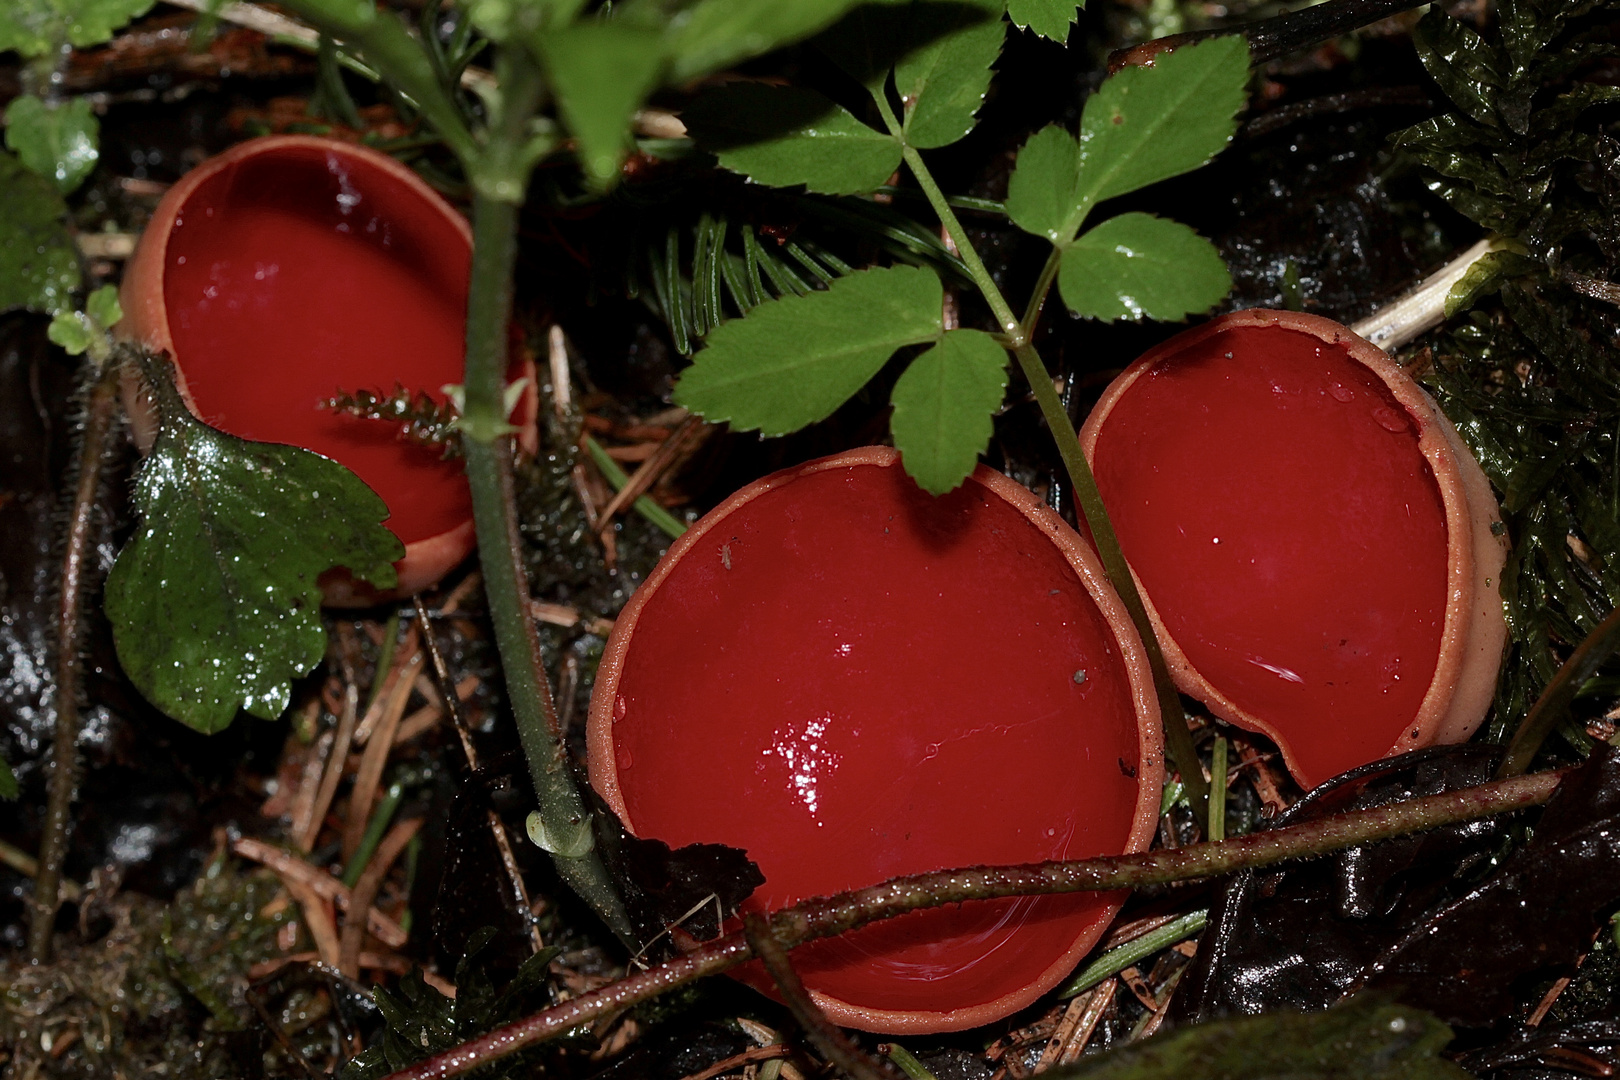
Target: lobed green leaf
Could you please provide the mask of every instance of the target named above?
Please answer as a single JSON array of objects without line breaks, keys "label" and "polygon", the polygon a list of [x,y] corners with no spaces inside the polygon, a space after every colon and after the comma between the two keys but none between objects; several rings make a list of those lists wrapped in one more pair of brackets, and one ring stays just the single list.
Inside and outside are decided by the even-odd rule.
[{"label": "lobed green leaf", "polygon": [[1059,291],[1074,314],[1106,320],[1150,318],[1163,321],[1177,320],[1210,309],[1229,293],[1232,282],[1224,261],[1211,243],[1184,224],[1135,211],[1109,219],[1076,239],[1064,252],[1058,275]]},{"label": "lobed green leaf", "polygon": [[22,95],[12,101],[4,115],[6,145],[33,171],[53,181],[64,196],[77,189],[94,169],[99,157],[98,143],[99,124],[87,99],[79,96],[57,104],[48,104],[34,95]]},{"label": "lobed green leaf", "polygon": [[0,216],[0,311],[21,308],[52,314],[72,309],[72,295],[82,284],[82,274],[77,251],[66,225],[66,205],[55,185],[27,168],[17,157],[0,151],[0,205],[6,209]]},{"label": "lobed green leaf", "polygon": [[563,121],[577,141],[577,154],[587,178],[598,190],[612,186],[632,144],[631,124],[634,114],[660,79],[665,61],[662,38],[655,30],[591,20],[537,36],[537,49],[544,62]]},{"label": "lobed green leaf", "polygon": [[768,301],[755,307],[746,318],[730,320],[711,331],[691,367],[681,375],[674,400],[712,422],[728,421],[738,429],[758,429],[765,435],[783,435],[828,416],[870,380],[899,347],[938,339],[941,332],[942,285],[932,270],[904,266],[858,271],[832,281],[826,290]]},{"label": "lobed green leaf", "polygon": [[5,0],[0,5],[0,52],[14,50],[29,59],[53,53],[66,43],[81,48],[103,44],[131,20],[144,14],[153,6],[155,0]]},{"label": "lobed green leaf", "polygon": [[1236,129],[1236,116],[1244,104],[1249,71],[1248,45],[1242,35],[1224,35],[1158,55],[1152,67],[1127,67],[1105,81],[1086,102],[1080,126],[1080,195],[1085,209],[1104,199],[1121,195],[1200,167],[1227,145]]},{"label": "lobed green leaf", "polygon": [[900,165],[902,145],[891,135],[876,131],[824,96],[810,89],[738,82],[712,90],[697,98],[682,117],[697,144],[716,154],[722,166],[769,186],[805,185],[809,191],[830,194],[851,194],[869,191],[883,184]]},{"label": "lobed green leaf", "polygon": [[1082,5],[1073,0],[1008,0],[1007,15],[1013,24],[1061,44],[1065,44]]},{"label": "lobed green leaf", "polygon": [[1005,37],[1002,0],[973,0],[945,5],[918,5],[913,12],[936,7],[940,10],[926,19],[914,14],[912,25],[914,35],[927,35],[894,66],[895,87],[904,104],[903,129],[907,144],[925,150],[954,143],[972,130],[992,80],[991,66],[999,56]]},{"label": "lobed green leaf", "polygon": [[1007,353],[993,337],[980,331],[959,329],[947,332],[939,342],[912,361],[892,391],[891,430],[905,468],[921,487],[938,496],[955,489],[971,472],[992,436],[992,414],[1002,401],[1007,383]]},{"label": "lobed green leaf", "polygon": [[142,524],[118,556],[107,578],[105,605],[120,662],[139,690],[160,709],[189,726],[210,734],[227,727],[239,708],[266,719],[279,715],[288,705],[291,680],[311,670],[325,654],[319,576],[338,565],[381,589],[393,586],[404,545],[380,523],[389,513],[383,500],[350,471],[335,461],[296,447],[249,442],[207,427],[188,413],[171,384],[160,381],[153,387],[162,415],[156,441],[139,474],[134,493]]}]

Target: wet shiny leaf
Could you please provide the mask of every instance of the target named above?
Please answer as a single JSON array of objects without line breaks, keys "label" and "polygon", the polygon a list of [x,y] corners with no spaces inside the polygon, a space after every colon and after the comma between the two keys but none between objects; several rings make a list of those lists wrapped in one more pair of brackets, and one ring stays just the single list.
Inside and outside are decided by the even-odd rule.
[{"label": "wet shiny leaf", "polygon": [[1185,224],[1134,211],[1114,217],[1081,235],[1064,250],[1058,278],[1059,290],[1070,311],[1078,315],[1103,320],[1150,318],[1167,322],[1209,310],[1226,296],[1233,286],[1226,265],[1212,244]]},{"label": "wet shiny leaf", "polygon": [[165,372],[154,389],[161,418],[157,439],[134,488],[141,525],[118,557],[108,577],[105,600],[121,664],[143,694],[166,713],[203,732],[226,728],[239,710],[274,719],[288,705],[290,680],[311,670],[324,654],[325,634],[320,618],[320,575],[338,565],[383,589],[397,580],[391,562],[403,556],[403,545],[380,523],[388,514],[383,500],[341,464],[296,447],[249,442],[207,427],[187,413]]},{"label": "wet shiny leaf", "polygon": [[99,158],[99,123],[87,98],[77,97],[51,105],[32,95],[22,95],[13,100],[4,113],[6,145],[34,172],[52,181],[65,196],[76,190],[94,169]]},{"label": "wet shiny leaf", "polygon": [[17,157],[0,151],[0,202],[6,209],[0,216],[0,311],[21,308],[53,314],[72,307],[72,294],[81,286],[82,275],[77,252],[65,223],[66,207],[54,184],[25,167]]}]

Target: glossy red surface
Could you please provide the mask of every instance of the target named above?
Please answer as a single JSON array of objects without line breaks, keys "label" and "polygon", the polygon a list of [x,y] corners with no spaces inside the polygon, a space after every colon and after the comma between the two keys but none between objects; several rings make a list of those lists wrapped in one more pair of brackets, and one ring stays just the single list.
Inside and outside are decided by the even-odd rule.
[{"label": "glossy red surface", "polygon": [[[975,479],[940,500],[920,491],[899,466],[859,465],[803,474],[733,510],[688,548],[638,613],[613,700],[617,779],[633,831],[671,843],[722,842],[747,849],[768,879],[746,906],[757,911],[914,872],[978,863],[1011,863],[1124,851],[1137,811],[1140,737],[1130,687],[1112,631],[1061,550],[1024,515]],[[1117,898],[1080,895],[984,904],[919,913],[795,950],[794,963],[810,987],[858,1007],[947,1012],[995,1000],[1026,987],[1108,917]]]},{"label": "glossy red surface", "polygon": [[167,247],[162,288],[168,327],[201,419],[245,438],[304,446],[343,462],[383,496],[392,511],[387,525],[407,544],[445,532],[470,518],[470,499],[459,461],[442,462],[437,451],[407,444],[387,425],[320,409],[320,402],[341,391],[393,391],[396,381],[442,400],[441,385],[460,382],[470,255],[468,242],[438,207],[425,206],[422,194],[355,155],[305,146],[243,158],[203,181],[176,217]]},{"label": "glossy red surface", "polygon": [[1097,480],[1122,546],[1170,635],[1202,677],[1234,703],[1282,733],[1291,748],[1296,774],[1306,786],[1386,754],[1416,713],[1436,671],[1446,608],[1448,536],[1440,489],[1417,443],[1420,422],[1397,401],[1383,381],[1337,346],[1289,328],[1248,326],[1217,333],[1161,359],[1122,394],[1099,431],[1094,457]]}]

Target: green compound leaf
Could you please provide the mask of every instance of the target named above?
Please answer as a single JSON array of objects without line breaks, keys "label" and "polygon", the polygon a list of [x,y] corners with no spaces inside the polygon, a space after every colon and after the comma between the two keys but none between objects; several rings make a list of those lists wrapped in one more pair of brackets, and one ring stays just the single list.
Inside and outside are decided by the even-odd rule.
[{"label": "green compound leaf", "polygon": [[701,0],[671,17],[666,37],[674,81],[683,82],[813,35],[833,23],[860,0]]},{"label": "green compound leaf", "polygon": [[77,356],[89,351],[99,362],[109,354],[111,345],[106,332],[122,318],[122,310],[118,300],[116,286],[104,285],[87,296],[84,311],[72,310],[58,312],[47,328],[48,339],[71,355]]},{"label": "green compound leaf", "polygon": [[334,461],[300,448],[246,441],[205,426],[188,414],[165,373],[151,380],[162,417],[153,450],[141,468],[134,493],[141,527],[117,557],[106,584],[106,605],[120,662],[141,692],[164,712],[200,731],[211,734],[228,726],[239,708],[266,719],[279,715],[288,705],[291,680],[311,670],[325,652],[317,577],[337,565],[382,589],[396,584],[393,562],[403,556],[403,544],[380,523],[388,514],[384,501],[350,471]]},{"label": "green compound leaf", "polygon": [[0,151],[0,237],[0,312],[18,307],[51,314],[72,309],[72,295],[82,284],[82,274],[77,251],[65,224],[66,206],[54,184],[25,167],[15,156]]},{"label": "green compound leaf", "polygon": [[1090,1058],[1073,1067],[1057,1069],[1045,1074],[1053,1080],[1249,1080],[1470,1080],[1468,1071],[1439,1055],[1453,1036],[1450,1029],[1430,1013],[1392,1003],[1378,995],[1363,995],[1323,1012],[1310,1014],[1280,1013],[1218,1021],[1184,1028]]},{"label": "green compound leaf", "polygon": [[891,430],[905,468],[921,487],[935,495],[943,495],[958,486],[972,471],[980,453],[987,447],[992,433],[992,413],[1001,403],[1007,383],[1007,354],[989,334],[973,330],[951,330],[939,342],[914,360],[893,388]]},{"label": "green compound leaf", "polygon": [[1035,132],[1019,151],[1009,183],[1005,208],[1016,225],[1028,232],[1046,237],[1058,245],[1068,242],[1079,223],[1078,216],[1082,208],[1079,192],[1080,149],[1074,138],[1056,124]]},{"label": "green compound leaf", "polygon": [[538,43],[564,122],[577,141],[577,153],[588,180],[600,190],[612,185],[631,146],[631,119],[659,79],[664,65],[663,43],[658,32],[609,22],[583,22],[540,37]]},{"label": "green compound leaf", "polygon": [[828,416],[870,380],[899,347],[938,339],[941,332],[942,285],[932,270],[903,266],[859,271],[833,280],[826,290],[769,301],[752,309],[746,318],[729,320],[709,333],[705,346],[677,384],[674,400],[712,422],[729,421],[737,429],[758,429],[765,435],[783,435]]},{"label": "green compound leaf", "polygon": [[895,86],[905,106],[903,128],[907,144],[924,150],[954,143],[973,129],[992,80],[991,66],[999,56],[1005,36],[1005,25],[1001,19],[1002,0],[976,0],[941,8],[942,14],[916,19],[912,27],[929,35],[927,41],[904,57],[894,68]]},{"label": "green compound leaf", "polygon": [[94,169],[99,157],[98,142],[99,124],[87,99],[78,96],[58,105],[48,105],[38,97],[23,95],[13,100],[5,112],[6,144],[31,170],[53,181],[64,196],[76,190]]},{"label": "green compound leaf", "polygon": [[1213,38],[1157,56],[1152,67],[1128,67],[1106,80],[1085,104],[1080,127],[1080,191],[1084,208],[1202,166],[1227,145],[1236,129],[1236,115],[1243,106],[1249,71],[1249,48],[1241,34]]},{"label": "green compound leaf", "polygon": [[1135,211],[1109,219],[1076,239],[1064,252],[1058,275],[1059,291],[1074,314],[1105,320],[1150,318],[1167,322],[1210,309],[1228,294],[1232,284],[1226,264],[1211,243],[1184,224]]},{"label": "green compound leaf", "polygon": [[0,52],[14,50],[29,58],[47,55],[67,43],[80,48],[101,44],[111,39],[115,32],[134,18],[144,14],[153,6],[155,0],[5,0],[0,5]]},{"label": "green compound leaf", "polygon": [[724,167],[770,186],[805,185],[809,191],[828,194],[861,194],[882,185],[901,163],[901,148],[899,141],[864,124],[826,97],[810,89],[738,82],[702,94],[683,114],[683,120],[699,145],[715,154]]},{"label": "green compound leaf", "polygon": [[1072,26],[1076,20],[1080,5],[1073,0],[1008,0],[1007,13],[1010,20],[1021,29],[1028,29],[1041,36],[1062,44],[1066,43]]}]

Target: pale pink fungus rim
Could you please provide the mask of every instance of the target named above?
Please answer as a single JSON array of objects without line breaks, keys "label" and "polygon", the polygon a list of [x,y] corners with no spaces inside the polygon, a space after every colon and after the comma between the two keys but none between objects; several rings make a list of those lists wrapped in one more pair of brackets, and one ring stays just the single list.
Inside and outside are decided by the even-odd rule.
[{"label": "pale pink fungus rim", "polygon": [[[1435,401],[1383,351],[1331,319],[1305,313],[1251,309],[1224,315],[1175,336],[1141,356],[1107,388],[1080,431],[1079,442],[1088,462],[1094,461],[1097,436],[1113,408],[1141,376],[1162,359],[1217,334],[1236,327],[1279,327],[1303,333],[1340,347],[1382,381],[1408,413],[1418,432],[1418,444],[1440,492],[1446,521],[1448,554],[1447,599],[1436,670],[1416,715],[1382,757],[1434,744],[1465,741],[1480,725],[1491,703],[1508,632],[1499,589],[1508,551],[1499,509],[1485,475]],[[1198,672],[1165,627],[1152,598],[1132,571],[1177,687],[1207,705],[1218,717],[1244,729],[1262,733],[1277,744],[1292,775],[1308,788],[1328,778],[1304,775],[1290,743],[1275,727],[1232,702]]]},{"label": "pale pink fungus rim", "polygon": [[[1156,833],[1164,774],[1164,752],[1159,710],[1145,651],[1124,606],[1115,593],[1089,544],[1025,487],[981,464],[966,482],[981,484],[1021,513],[1061,551],[1113,632],[1131,689],[1139,734],[1138,796],[1124,853],[1146,851]],[[764,494],[816,472],[864,466],[899,467],[900,453],[889,447],[865,447],[824,458],[763,478],[737,491],[678,539],[645,582],[639,587],[616,620],[597,672],[587,724],[589,781],[633,833],[617,778],[617,759],[613,745],[613,703],[629,644],[643,609],[679,561],[734,511]],[[812,998],[838,1025],[893,1034],[924,1034],[971,1029],[1013,1014],[1059,984],[1099,940],[1125,900],[1122,893],[1069,948],[1023,989],[996,999],[950,1011],[877,1009],[849,1003],[812,989]]]}]

